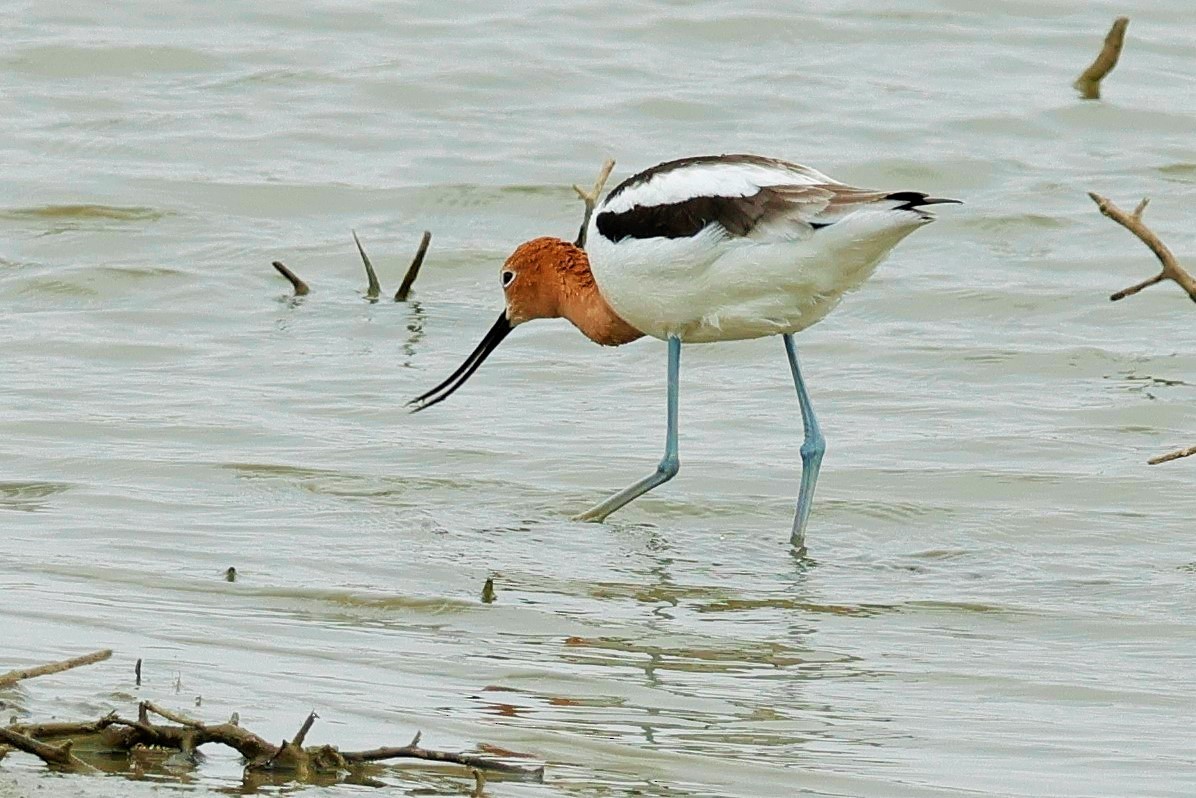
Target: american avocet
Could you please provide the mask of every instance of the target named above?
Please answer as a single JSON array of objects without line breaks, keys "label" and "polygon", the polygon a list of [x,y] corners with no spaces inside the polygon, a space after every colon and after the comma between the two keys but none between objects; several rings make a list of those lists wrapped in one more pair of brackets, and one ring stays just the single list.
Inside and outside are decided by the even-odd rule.
[{"label": "american avocet", "polygon": [[825,444],[800,370],[793,335],[822,319],[848,291],[858,287],[899,241],[934,218],[923,206],[957,201],[910,191],[888,192],[851,187],[803,165],[752,155],[690,157],[660,164],[622,181],[597,208],[588,228],[589,252],[556,238],[539,237],[521,244],[503,264],[500,275],[507,307],[471,355],[445,381],[410,402],[418,412],[456,392],[515,326],[534,319],[564,317],[597,344],[618,346],[648,335],[668,342],[666,452],[656,471],[575,518],[597,522],[671,478],[678,472],[678,380],[681,345],[782,335],[796,389],[804,428],[801,484],[790,541],[801,549]]}]

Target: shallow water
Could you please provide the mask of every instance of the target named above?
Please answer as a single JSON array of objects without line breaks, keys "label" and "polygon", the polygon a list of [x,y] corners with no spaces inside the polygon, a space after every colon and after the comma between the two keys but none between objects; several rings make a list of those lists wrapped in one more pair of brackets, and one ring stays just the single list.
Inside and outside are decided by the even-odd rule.
[{"label": "shallow water", "polygon": [[[313,706],[322,715],[309,740],[359,748],[405,743],[418,728],[428,746],[468,750],[485,743],[532,754],[547,765],[545,783],[490,783],[489,795],[1190,796],[1195,788],[1196,460],[1147,467],[1146,458],[1196,442],[1196,308],[1170,284],[1111,305],[1106,296],[1157,268],[1146,248],[1096,212],[1085,191],[1104,192],[1125,208],[1150,195],[1149,223],[1189,261],[1196,178],[1195,8],[1186,0],[1158,0],[1133,13],[1126,53],[1099,102],[1080,102],[1069,87],[1122,7],[1108,2],[823,2],[784,12],[767,3],[541,3],[527,10],[482,3],[157,4],[136,0],[118,5],[24,3],[0,20],[6,43],[0,67],[0,670],[112,646],[112,661],[0,693],[4,716],[89,717],[146,697],[221,720],[231,712],[272,740],[289,736]],[[573,235],[581,212],[568,184],[589,182],[605,156],[617,158],[616,179],[670,156],[755,151],[807,162],[851,183],[956,196],[968,201],[904,242],[873,279],[798,343],[828,444],[804,562],[790,556],[787,539],[799,468],[800,421],[779,340],[687,347],[682,359],[681,476],[600,526],[567,518],[653,467],[663,441],[664,346],[652,340],[603,351],[560,322],[519,329],[458,396],[414,417],[402,402],[444,378],[490,325],[499,306],[498,263],[517,242],[537,234]],[[42,775],[40,764],[14,753],[0,765],[0,794],[141,795],[156,784]],[[356,228],[392,293],[425,228],[435,235],[413,303],[369,302],[349,230]],[[182,790],[200,795],[240,784],[237,758],[216,750]],[[420,769],[387,772],[384,781],[461,794],[469,780]],[[314,287],[299,300],[269,266],[282,258]],[[145,659],[146,684],[130,683],[135,659]],[[309,794],[344,795],[361,787],[330,786]],[[498,601],[479,601],[491,575]]]}]

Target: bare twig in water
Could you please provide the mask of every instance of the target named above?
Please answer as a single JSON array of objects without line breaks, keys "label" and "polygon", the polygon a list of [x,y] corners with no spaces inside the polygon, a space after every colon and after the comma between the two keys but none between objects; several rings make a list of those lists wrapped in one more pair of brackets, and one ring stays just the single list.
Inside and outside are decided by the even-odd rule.
[{"label": "bare twig in water", "polygon": [[1105,38],[1103,46],[1096,59],[1077,79],[1073,85],[1081,94],[1083,99],[1100,99],[1100,84],[1103,79],[1117,64],[1123,45],[1129,18],[1123,16],[1116,19]]},{"label": "bare twig in water", "polygon": [[483,798],[486,781],[484,774],[481,770],[474,768],[471,771],[475,781],[474,789],[471,794],[471,798]]},{"label": "bare twig in water", "polygon": [[71,669],[104,661],[112,656],[112,652],[109,648],[82,656],[31,668],[14,670],[4,674],[0,674],[0,687],[4,687],[26,679],[57,673]]},{"label": "bare twig in water", "polygon": [[1155,465],[1174,460],[1184,458],[1189,456],[1196,455],[1196,446],[1192,446],[1185,449],[1178,450],[1149,459],[1147,464]]},{"label": "bare twig in water", "polygon": [[372,300],[376,299],[380,296],[381,288],[375,270],[360,241],[354,229],[352,232],[353,238],[363,262],[367,276],[368,284],[366,296]]},{"label": "bare twig in water", "polygon": [[594,210],[608,178],[615,165],[615,161],[608,158],[604,163],[599,173],[592,190],[587,192],[574,183],[573,188],[585,205],[583,220],[579,229],[578,235],[574,243],[578,247],[584,249],[586,243],[588,226]]},{"label": "bare twig in water", "polygon": [[430,231],[424,231],[419,246],[411,264],[394,298],[397,303],[407,301],[414,283],[418,275],[431,241],[431,235]]},{"label": "bare twig in water", "polygon": [[56,746],[45,743],[8,728],[0,727],[0,741],[15,749],[20,750],[38,757],[48,765],[60,769],[76,772],[97,772],[95,768],[80,760],[71,753],[72,742],[68,741],[60,746]]},{"label": "bare twig in water", "polygon": [[1181,267],[1177,259],[1155,234],[1142,222],[1142,215],[1148,203],[1148,199],[1143,199],[1132,213],[1127,214],[1108,199],[1093,192],[1089,192],[1089,196],[1097,205],[1102,214],[1112,219],[1135,235],[1156,255],[1162,266],[1161,272],[1153,277],[1111,295],[1110,299],[1116,301],[1139,292],[1145,288],[1168,279],[1175,282],[1186,291],[1191,299],[1196,303],[1196,279]]},{"label": "bare twig in water", "polygon": [[292,285],[296,296],[303,296],[309,294],[310,290],[309,286],[285,265],[280,261],[273,261],[272,264],[276,270],[286,278]]}]

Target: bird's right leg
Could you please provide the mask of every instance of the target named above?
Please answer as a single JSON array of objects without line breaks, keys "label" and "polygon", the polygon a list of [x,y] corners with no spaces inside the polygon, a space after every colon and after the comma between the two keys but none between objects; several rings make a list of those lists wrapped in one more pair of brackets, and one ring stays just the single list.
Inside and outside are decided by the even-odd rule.
[{"label": "bird's right leg", "polygon": [[572,520],[601,522],[611,514],[645,493],[672,479],[679,472],[678,444],[678,420],[679,369],[681,342],[678,337],[669,337],[668,344],[667,424],[665,455],[654,472],[577,516]]},{"label": "bird's right leg", "polygon": [[792,334],[784,334],[783,339],[798,397],[804,431],[804,441],[799,450],[802,463],[802,469],[799,496],[791,536],[791,546],[799,553],[805,551],[805,533],[819,471],[826,447],[824,438],[813,409],[800,368],[796,348]]}]

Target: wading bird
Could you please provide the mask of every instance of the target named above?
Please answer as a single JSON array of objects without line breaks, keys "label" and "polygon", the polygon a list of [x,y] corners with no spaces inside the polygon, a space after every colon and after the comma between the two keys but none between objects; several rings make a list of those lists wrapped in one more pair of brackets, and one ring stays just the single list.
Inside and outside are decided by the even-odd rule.
[{"label": "wading bird", "polygon": [[445,381],[410,402],[416,412],[434,405],[458,390],[514,327],[534,319],[565,317],[596,344],[618,346],[648,335],[667,342],[667,431],[664,457],[655,471],[575,518],[597,522],[678,474],[678,383],[681,345],[782,335],[804,426],[801,482],[790,541],[801,550],[825,444],[799,366],[793,335],[822,319],[846,293],[860,285],[899,241],[934,218],[924,206],[957,201],[910,191],[888,192],[851,187],[803,165],[752,155],[688,157],[660,164],[624,180],[598,205],[587,230],[588,251],[556,238],[542,237],[520,244],[499,271],[507,307],[478,346]]}]

